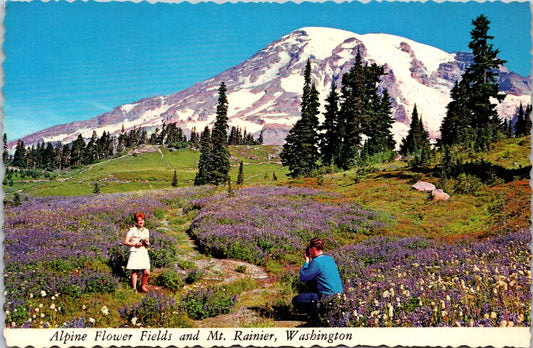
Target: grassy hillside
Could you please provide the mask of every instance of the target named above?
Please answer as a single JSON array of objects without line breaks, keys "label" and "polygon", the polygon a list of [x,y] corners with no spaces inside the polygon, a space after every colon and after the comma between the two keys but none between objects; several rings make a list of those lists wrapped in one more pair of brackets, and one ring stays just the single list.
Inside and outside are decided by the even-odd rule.
[{"label": "grassy hillside", "polygon": [[[145,146],[126,155],[69,171],[55,173],[52,179],[16,179],[10,184],[4,187],[8,199],[12,199],[13,194],[17,192],[22,196],[30,196],[81,195],[93,193],[95,183],[98,182],[101,193],[124,192],[143,190],[170,188],[175,169],[178,180],[178,187],[192,186],[197,170],[197,162],[199,158],[199,152],[188,149],[170,150],[164,147]],[[244,183],[252,185],[274,183],[282,183],[287,181],[287,169],[282,167],[278,156],[279,146],[261,145],[263,146],[230,146],[231,166],[230,176],[234,184],[237,180],[239,164],[242,160],[244,166]],[[273,180],[274,175],[278,180]]]},{"label": "grassy hillside", "polygon": [[[410,188],[418,180],[428,181],[441,188],[437,169],[431,168],[422,172],[413,172],[406,161],[396,161],[372,165],[344,172],[325,174],[319,178],[301,179],[291,179],[287,177],[287,168],[281,166],[279,158],[280,146],[259,145],[255,146],[230,146],[231,166],[230,176],[235,189],[240,161],[244,164],[244,186],[267,185],[309,186],[340,193],[343,200],[352,201],[394,218],[394,224],[378,233],[403,236],[416,235],[451,240],[464,236],[481,236],[496,232],[500,226],[515,229],[529,226],[530,190],[527,177],[520,177],[514,174],[528,172],[530,147],[529,137],[515,139],[505,139],[499,142],[491,152],[478,155],[476,159],[514,179],[505,183],[500,181],[491,186],[483,185],[473,193],[453,193],[454,186],[459,184],[455,181],[448,181],[446,189],[452,198],[444,202],[428,200],[427,195]],[[158,146],[144,146],[126,155],[70,171],[56,173],[54,178],[46,180],[15,180],[4,188],[7,200],[12,200],[15,191],[23,198],[29,196],[83,195],[92,193],[97,182],[101,193],[123,192],[170,188],[175,170],[178,180],[178,187],[192,187],[197,168],[199,152],[188,149],[172,150]],[[510,205],[509,200],[516,204]]]}]

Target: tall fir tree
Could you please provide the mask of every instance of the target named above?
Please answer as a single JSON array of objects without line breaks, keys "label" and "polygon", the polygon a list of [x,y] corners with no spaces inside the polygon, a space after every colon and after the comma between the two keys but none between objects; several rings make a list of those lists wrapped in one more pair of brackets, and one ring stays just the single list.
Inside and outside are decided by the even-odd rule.
[{"label": "tall fir tree", "polygon": [[12,162],[12,165],[18,167],[22,168],[26,168],[26,156],[27,150],[26,148],[23,140],[18,140],[15,150],[14,155]]},{"label": "tall fir tree", "polygon": [[289,168],[289,176],[294,177],[308,177],[317,168],[319,156],[318,147],[318,127],[319,123],[318,118],[320,104],[318,93],[314,84],[311,79],[311,63],[308,59],[304,73],[304,83],[301,107],[301,116],[289,132],[286,138],[280,155],[283,165]]},{"label": "tall fir tree", "polygon": [[366,143],[366,151],[369,156],[379,153],[385,153],[391,151],[395,148],[395,141],[392,132],[392,126],[394,122],[392,111],[392,105],[388,91],[385,89],[381,95],[375,95],[375,102],[370,105],[373,110],[367,126],[364,131],[368,139]]},{"label": "tall fir tree", "polygon": [[517,113],[516,120],[514,126],[514,136],[519,137],[530,135],[531,131],[531,121],[530,117],[531,111],[531,105],[528,105],[525,110],[521,102]]},{"label": "tall fir tree", "polygon": [[211,133],[207,125],[204,130],[200,136],[200,156],[198,164],[198,171],[195,177],[194,185],[205,185],[209,183],[209,175],[211,171],[212,165],[212,154]]},{"label": "tall fir tree", "polygon": [[178,181],[176,168],[174,171],[173,178],[171,184],[172,187],[177,187],[178,185]]},{"label": "tall fir tree", "polygon": [[437,143],[441,146],[450,146],[456,144],[466,143],[474,137],[469,123],[470,113],[467,107],[467,98],[468,98],[466,82],[465,80],[455,82],[454,86],[451,90],[451,100],[448,104],[446,114],[441,124],[440,129],[441,137]]},{"label": "tall fir tree", "polygon": [[8,142],[7,138],[7,134],[5,132],[3,135],[3,161],[4,165],[8,164],[9,157],[8,146],[7,142]]},{"label": "tall fir tree", "polygon": [[363,120],[365,113],[364,88],[365,76],[364,67],[361,54],[358,52],[355,59],[354,64],[348,72],[344,74],[342,78],[341,97],[341,105],[339,113],[339,119],[340,145],[334,160],[336,166],[345,170],[351,168],[356,162],[362,138],[361,126],[364,122]]},{"label": "tall fir tree", "polygon": [[471,22],[474,28],[470,31],[471,39],[469,46],[473,55],[473,62],[466,70],[460,82],[455,84],[451,94],[452,100],[448,106],[447,113],[441,127],[441,145],[462,144],[479,151],[488,151],[496,138],[500,125],[496,107],[492,100],[503,101],[505,94],[499,92],[499,86],[497,79],[499,66],[506,62],[498,57],[499,49],[495,49],[490,42],[494,37],[488,34],[490,22],[485,15],[481,15]]},{"label": "tall fir tree", "polygon": [[332,83],[329,95],[326,100],[324,118],[323,124],[319,126],[320,132],[320,140],[319,144],[320,148],[320,154],[322,165],[329,166],[333,163],[335,155],[340,144],[339,119],[339,95],[335,83]]},{"label": "tall fir tree", "polygon": [[499,92],[499,85],[497,81],[499,67],[507,61],[498,58],[499,49],[494,49],[490,41],[495,38],[488,34],[490,21],[483,15],[479,15],[472,23],[474,28],[471,32],[471,42],[468,44],[474,56],[474,64],[468,67],[463,78],[467,80],[470,86],[469,103],[469,108],[472,113],[472,127],[477,131],[476,138],[476,147],[480,150],[486,150],[490,149],[490,144],[495,140],[497,131],[500,123],[496,109],[496,104],[491,102],[491,97],[501,102],[505,98],[505,94]]},{"label": "tall fir tree", "polygon": [[243,161],[241,161],[239,167],[237,182],[237,185],[243,185],[244,181],[244,176]]},{"label": "tall fir tree", "polygon": [[212,168],[209,177],[209,183],[216,185],[224,184],[229,180],[230,160],[229,161],[230,156],[228,146],[228,118],[227,114],[228,110],[228,100],[226,94],[227,89],[225,84],[223,81],[218,91],[219,94],[216,115],[216,120],[213,128],[211,140],[212,144]]},{"label": "tall fir tree", "polygon": [[429,135],[425,129],[423,125],[422,119],[419,115],[415,104],[411,117],[410,128],[407,135],[403,140],[400,146],[400,153],[404,155],[409,155],[420,154],[430,148]]}]

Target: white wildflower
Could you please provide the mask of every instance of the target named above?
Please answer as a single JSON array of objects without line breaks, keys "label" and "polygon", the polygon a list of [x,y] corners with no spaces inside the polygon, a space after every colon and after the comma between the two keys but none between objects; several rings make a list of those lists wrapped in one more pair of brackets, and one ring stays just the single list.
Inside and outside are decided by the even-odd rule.
[{"label": "white wildflower", "polygon": [[137,317],[133,317],[131,320],[131,323],[134,325],[136,325],[137,319]]},{"label": "white wildflower", "polygon": [[109,310],[107,306],[103,306],[101,309],[101,311],[105,316],[109,315]]},{"label": "white wildflower", "polygon": [[90,317],[88,320],[89,322],[94,324],[96,321],[94,318]]},{"label": "white wildflower", "polygon": [[49,308],[53,310],[56,309],[55,303],[52,303]]},{"label": "white wildflower", "polygon": [[40,294],[42,297],[46,297],[47,294],[46,293],[44,290],[41,290]]}]

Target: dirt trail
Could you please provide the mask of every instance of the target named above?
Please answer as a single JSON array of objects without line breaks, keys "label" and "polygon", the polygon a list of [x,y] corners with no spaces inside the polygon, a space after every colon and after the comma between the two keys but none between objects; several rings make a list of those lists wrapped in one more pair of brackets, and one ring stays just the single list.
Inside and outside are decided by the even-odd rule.
[{"label": "dirt trail", "polygon": [[[279,291],[265,269],[256,265],[239,260],[221,259],[206,256],[200,253],[191,237],[185,232],[190,222],[183,223],[177,231],[169,227],[169,221],[163,219],[159,228],[171,231],[179,241],[179,259],[194,263],[196,268],[203,271],[205,275],[202,279],[202,283],[215,284],[229,284],[248,277],[254,279],[258,287],[244,292],[238,296],[238,300],[232,313],[217,316],[194,322],[199,327],[247,327],[260,325],[264,326],[266,321],[269,326],[280,327],[293,327],[305,325],[305,317],[295,315],[291,317],[282,319],[265,317],[264,309],[258,308],[257,304],[267,304],[270,298],[277,295]],[[168,215],[183,216],[180,208],[178,211],[170,211]],[[189,287],[198,286],[194,284]]]}]

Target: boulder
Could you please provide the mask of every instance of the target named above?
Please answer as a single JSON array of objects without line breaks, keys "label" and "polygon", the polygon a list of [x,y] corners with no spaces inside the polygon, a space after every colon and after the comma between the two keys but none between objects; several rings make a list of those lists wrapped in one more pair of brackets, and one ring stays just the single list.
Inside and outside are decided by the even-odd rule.
[{"label": "boulder", "polygon": [[426,182],[420,181],[415,184],[411,187],[421,192],[431,192],[435,190],[436,188],[433,184]]},{"label": "boulder", "polygon": [[438,201],[448,200],[451,197],[441,189],[436,189],[431,192],[431,196],[433,200]]}]

